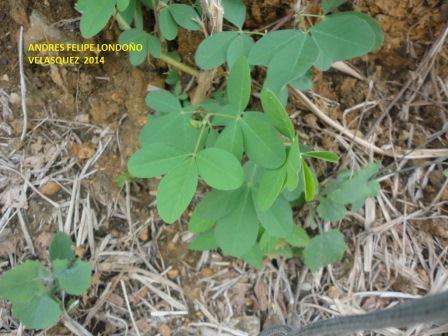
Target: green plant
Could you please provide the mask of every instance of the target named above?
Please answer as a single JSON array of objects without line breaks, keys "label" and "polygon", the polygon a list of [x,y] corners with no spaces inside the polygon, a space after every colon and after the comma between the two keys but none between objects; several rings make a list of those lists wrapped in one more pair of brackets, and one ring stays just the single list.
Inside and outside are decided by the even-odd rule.
[{"label": "green plant", "polygon": [[[196,235],[189,247],[194,250],[220,249],[224,254],[242,258],[255,267],[261,267],[263,256],[302,256],[306,265],[313,271],[327,264],[339,260],[345,250],[343,235],[337,230],[322,233],[312,238],[293,219],[293,207],[301,208],[307,204],[311,218],[318,217],[324,220],[335,221],[345,217],[348,205],[352,211],[358,210],[367,198],[378,194],[379,185],[373,178],[379,167],[373,164],[352,174],[343,172],[321,190],[311,163],[314,159],[337,164],[339,157],[333,153],[309,148],[301,142],[284,106],[288,97],[288,86],[303,90],[312,87],[312,66],[325,71],[335,62],[357,57],[379,48],[383,39],[382,29],[370,16],[355,12],[333,13],[345,0],[323,0],[323,10],[316,24],[311,27],[280,30],[266,33],[243,31],[246,9],[241,0],[223,0],[224,16],[236,29],[213,34],[203,40],[195,53],[196,64],[204,71],[227,64],[229,71],[224,90],[215,91],[212,99],[190,102],[180,86],[178,70],[199,77],[199,73],[165,51],[166,45],[158,40],[170,40],[176,37],[178,26],[196,31],[201,25],[194,7],[167,2],[137,1],[133,18],[122,13],[118,0],[108,11],[109,17],[115,13],[118,23],[124,30],[119,39],[119,43],[134,42],[146,46],[140,54],[131,53],[131,63],[140,64],[150,54],[167,62],[171,69],[166,83],[175,85],[174,94],[164,90],[151,91],[146,98],[147,106],[154,111],[140,135],[140,148],[128,161],[129,174],[137,178],[153,178],[162,176],[156,195],[156,204],[160,216],[166,223],[172,223],[179,219],[191,202],[201,181],[210,190],[199,202],[189,220],[188,229]],[[259,98],[263,112],[251,110],[252,82],[251,72],[255,66],[267,67],[266,76]],[[154,10],[159,38],[144,31],[139,10],[143,5]],[[297,18],[296,27],[305,27],[302,18],[308,14],[299,12]],[[81,3],[84,17],[90,17],[92,9]],[[97,24],[86,36],[101,29]],[[263,35],[255,42],[252,36]]]},{"label": "green plant", "polygon": [[57,295],[63,293],[71,295],[81,295],[89,288],[91,279],[91,267],[89,263],[76,259],[71,238],[63,233],[57,233],[54,238],[49,249],[49,257],[51,264],[51,270],[46,268],[38,261],[28,261],[16,266],[4,274],[0,280],[0,297],[12,301],[12,310],[13,316],[22,322],[28,329],[42,329],[55,325],[61,318],[63,303]]}]

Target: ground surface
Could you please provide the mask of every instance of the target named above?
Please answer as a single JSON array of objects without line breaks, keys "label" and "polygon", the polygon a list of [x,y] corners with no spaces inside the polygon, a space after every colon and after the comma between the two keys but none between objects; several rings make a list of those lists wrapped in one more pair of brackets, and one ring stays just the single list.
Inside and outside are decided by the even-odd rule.
[{"label": "ground surface", "polygon": [[[261,325],[286,321],[297,326],[321,318],[382,308],[397,300],[447,288],[448,277],[448,182],[442,171],[448,167],[445,158],[406,159],[399,155],[377,155],[371,147],[357,144],[343,132],[325,123],[304,102],[293,100],[288,108],[306,145],[337,151],[342,157],[340,166],[323,165],[315,167],[322,181],[341,168],[355,169],[373,158],[382,162],[381,180],[382,192],[377,199],[369,200],[363,210],[336,224],[345,234],[349,248],[342,262],[314,274],[307,271],[299,260],[266,260],[264,271],[257,271],[234,259],[224,258],[218,253],[191,253],[186,246],[190,238],[185,225],[188,214],[177,224],[168,227],[160,221],[154,207],[154,183],[132,183],[120,191],[113,178],[125,170],[127,158],[136,149],[138,132],[146,120],[145,93],[150,85],[163,87],[164,64],[149,64],[133,69],[125,55],[108,55],[105,66],[66,67],[25,65],[28,113],[26,135],[20,140],[24,123],[21,107],[17,42],[20,25],[24,26],[26,40],[56,38],[65,41],[82,42],[77,27],[78,14],[73,9],[73,1],[1,0],[0,5],[0,201],[0,266],[2,272],[19,262],[33,258],[45,260],[53,232],[62,229],[76,238],[77,254],[91,261],[95,269],[93,285],[69,320],[41,334],[56,335],[81,334],[75,320],[93,335],[256,335]],[[314,90],[307,93],[315,106],[347,130],[357,131],[358,136],[384,150],[398,153],[406,148],[422,150],[448,147],[448,50],[445,43],[447,7],[442,0],[355,0],[352,7],[370,14],[380,22],[387,36],[380,51],[349,63],[363,79],[354,78],[349,72],[334,69],[324,74],[316,74]],[[294,4],[286,0],[247,1],[249,13],[246,25],[251,29],[261,29],[284,17]],[[15,335],[34,334],[24,330],[11,318],[9,304],[0,302],[0,332]],[[176,48],[187,62],[192,62],[197,36],[182,33]],[[112,23],[97,41],[115,42],[119,31]],[[316,227],[307,220],[306,211],[295,216],[311,233]],[[430,335],[436,332],[426,326],[410,330],[415,335]],[[303,10],[313,13],[317,7],[313,1],[302,0]],[[402,335],[399,330],[386,330],[380,335]],[[331,224],[321,223],[326,230]],[[448,332],[447,326],[438,330]]]}]

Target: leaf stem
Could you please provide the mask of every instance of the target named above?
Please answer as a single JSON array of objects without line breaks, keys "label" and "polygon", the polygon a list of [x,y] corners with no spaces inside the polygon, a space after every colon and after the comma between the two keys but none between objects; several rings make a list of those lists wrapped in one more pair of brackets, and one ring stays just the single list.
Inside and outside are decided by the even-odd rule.
[{"label": "leaf stem", "polygon": [[[207,126],[207,122],[204,122],[204,123],[201,128],[195,148],[193,152],[193,156],[195,156],[196,155],[199,148],[200,144],[201,143],[204,132]],[[208,118],[207,119],[208,121]]]}]

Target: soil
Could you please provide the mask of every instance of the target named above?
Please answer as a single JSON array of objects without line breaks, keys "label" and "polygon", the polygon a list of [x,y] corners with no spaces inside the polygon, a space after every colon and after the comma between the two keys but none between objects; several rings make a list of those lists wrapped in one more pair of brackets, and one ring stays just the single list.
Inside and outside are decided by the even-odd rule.
[{"label": "soil", "polygon": [[[157,181],[130,183],[128,193],[117,186],[115,178],[126,171],[127,158],[138,148],[138,132],[147,121],[148,109],[143,101],[150,86],[165,87],[164,76],[168,68],[159,62],[149,62],[134,68],[123,54],[108,54],[104,66],[52,66],[26,65],[28,121],[28,131],[33,135],[26,145],[18,143],[23,125],[20,100],[17,40],[20,25],[24,25],[25,37],[33,38],[33,12],[55,28],[61,40],[82,42],[75,19],[80,15],[74,10],[74,2],[17,0],[0,1],[0,42],[2,46],[0,61],[0,89],[8,93],[11,113],[2,120],[10,129],[10,135],[1,134],[8,149],[15,148],[26,158],[21,169],[52,167],[56,175],[42,180],[37,172],[32,177],[39,181],[41,192],[57,202],[70,202],[72,180],[101,147],[105,150],[91,168],[96,172],[83,180],[79,192],[85,209],[90,208],[96,215],[91,238],[77,237],[82,242],[77,249],[79,256],[92,257],[92,239],[106,251],[96,276],[93,288],[82,298],[78,315],[84,322],[88,311],[96,305],[106,286],[113,283],[113,288],[105,298],[106,302],[84,326],[97,336],[123,332],[123,324],[131,324],[120,287],[120,280],[129,280],[126,271],[131,267],[147,269],[148,262],[170,281],[170,285],[161,285],[157,290],[166,290],[177,302],[186,302],[187,314],[181,317],[153,318],[143,313],[149,304],[151,311],[171,311],[172,306],[133,283],[130,294],[138,307],[135,318],[141,332],[147,335],[186,335],[187,325],[204,321],[224,321],[230,305],[235,319],[227,321],[230,326],[251,332],[266,320],[275,319],[271,299],[272,277],[279,266],[293,284],[299,283],[298,273],[303,269],[298,260],[267,262],[268,280],[254,270],[245,269],[242,262],[213,253],[205,257],[188,250],[185,222],[188,214],[177,225],[167,226],[160,222],[154,209],[154,192]],[[372,82],[362,81],[336,70],[315,74],[314,92],[326,99],[325,111],[335,120],[362,135],[367,135],[388,104],[399,92],[412,73],[416,72],[423,57],[445,26],[448,12],[443,0],[356,0],[348,7],[371,14],[385,30],[385,42],[379,51],[349,63]],[[445,132],[429,143],[427,138],[440,130],[447,117],[446,107],[447,93],[436,88],[439,80],[446,82],[448,75],[448,51],[445,44],[436,60],[429,79],[417,88],[417,95],[411,99],[408,93],[394,106],[385,122],[379,125],[376,142],[378,146],[394,144],[396,148],[432,147],[445,148],[448,140]],[[35,256],[44,261],[52,233],[58,229],[58,219],[51,204],[35,196],[27,200],[20,200],[20,187],[8,194],[8,200],[0,198],[0,205],[6,209],[8,202],[27,203],[21,209],[25,213],[31,236],[36,237]],[[382,183],[385,193],[404,198],[411,187],[409,180],[426,185],[425,191],[415,191],[415,204],[429,205],[439,193],[441,202],[448,202],[448,192],[440,189],[445,180],[440,164],[424,161],[411,163],[411,167],[434,166],[427,176],[411,170],[403,180]],[[325,129],[321,121],[298,104],[290,104],[290,109],[296,111],[297,125],[309,145],[343,153],[347,150],[334,140],[334,131]],[[247,0],[248,15],[246,28],[263,30],[276,24],[290,12],[296,2],[288,0]],[[32,255],[23,239],[17,220],[12,220],[0,241],[0,256],[3,268],[14,253],[20,261]],[[189,65],[194,65],[194,51],[201,40],[201,35],[180,30],[178,42],[169,44],[168,49],[178,52]],[[425,232],[443,240],[448,240],[446,223],[437,218],[417,222]],[[344,282],[354,264],[354,244],[345,260],[337,269],[336,276]],[[384,284],[396,290],[417,289],[407,278],[394,274],[391,284]],[[106,43],[116,41],[119,30],[112,24],[95,39]],[[320,164],[315,166],[321,180],[333,174],[336,168],[327,164]],[[275,308],[286,317],[290,308],[284,297],[275,292],[278,304]],[[360,230],[356,220],[346,220],[341,227],[349,236]],[[382,101],[370,109],[347,110],[365,101]],[[50,335],[63,335],[71,333],[62,324],[50,330]],[[317,5],[317,1],[305,0],[301,4],[312,11]],[[224,299],[218,293],[223,283],[230,287]],[[23,182],[18,176],[8,175],[12,182],[21,186]],[[383,212],[378,209],[376,221],[388,221]],[[406,200],[395,205],[400,212],[406,206]],[[393,159],[383,158],[384,167],[394,163]],[[128,211],[136,224],[129,226]],[[106,250],[112,241],[117,251]],[[306,224],[309,218],[299,215],[299,220]],[[132,258],[144,254],[144,258],[134,262]],[[182,295],[175,291],[177,285],[184,291]],[[446,216],[448,210],[445,204],[441,211]],[[138,250],[131,258],[126,252]],[[41,126],[43,121],[50,122],[52,126]],[[348,159],[344,158],[343,166],[348,166]],[[409,107],[406,111],[402,106],[409,102]],[[293,23],[287,20],[284,29]],[[115,321],[109,314],[114,310]]]}]

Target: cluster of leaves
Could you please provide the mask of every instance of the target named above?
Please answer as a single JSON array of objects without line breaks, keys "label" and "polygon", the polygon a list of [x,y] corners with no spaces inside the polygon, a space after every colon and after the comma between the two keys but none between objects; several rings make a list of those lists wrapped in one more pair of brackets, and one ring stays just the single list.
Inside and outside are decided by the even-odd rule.
[{"label": "cluster of leaves", "polygon": [[231,68],[236,58],[244,55],[248,57],[249,64],[267,67],[267,75],[263,86],[273,91],[284,103],[287,98],[287,86],[291,85],[299,89],[303,89],[304,83],[309,83],[310,69],[313,65],[320,70],[328,70],[334,62],[341,61],[364,55],[380,47],[384,38],[382,30],[378,23],[369,16],[359,12],[345,12],[326,15],[345,1],[325,1],[323,19],[307,31],[296,29],[288,29],[269,32],[255,43],[248,33],[241,31],[226,31],[212,35],[202,41],[197,50],[195,56],[197,65],[203,69],[210,69],[218,67],[225,63]]},{"label": "cluster of leaves", "polygon": [[[189,230],[197,235],[189,247],[195,250],[221,249],[224,254],[242,258],[255,267],[261,267],[263,256],[284,256],[303,255],[306,265],[313,270],[339,259],[345,249],[342,234],[335,232],[328,232],[310,239],[304,229],[293,221],[292,203],[298,200],[313,201],[318,189],[316,176],[307,160],[312,158],[333,162],[339,161],[336,154],[324,151],[314,151],[301,144],[286,110],[273,92],[266,88],[261,92],[260,99],[264,112],[247,111],[251,93],[250,67],[244,55],[236,61],[229,75],[225,96],[218,100],[209,100],[198,106],[183,104],[170,92],[162,90],[152,91],[146,98],[147,105],[157,111],[157,115],[151,116],[140,134],[141,149],[129,159],[128,168],[131,175],[140,178],[163,176],[157,191],[156,204],[161,218],[168,223],[172,223],[180,217],[193,199],[200,179],[213,189],[199,202],[189,221]],[[338,186],[343,192],[349,189],[351,184],[367,183],[368,188],[373,182],[367,182],[362,170],[352,179],[344,174]],[[333,249],[327,247],[317,254],[316,247],[328,239]],[[359,195],[358,200],[373,196],[371,192]],[[322,194],[319,199],[323,205],[328,194]]]},{"label": "cluster of leaves", "polygon": [[51,271],[37,261],[28,261],[15,267],[4,274],[0,280],[0,297],[12,302],[12,310],[13,316],[22,322],[27,328],[36,329],[46,328],[56,324],[59,320],[62,313],[60,300],[55,296],[59,291],[72,295],[81,295],[89,288],[91,280],[91,267],[89,263],[76,259],[72,242],[69,236],[62,233],[56,233],[49,250],[49,258],[51,262]]}]

